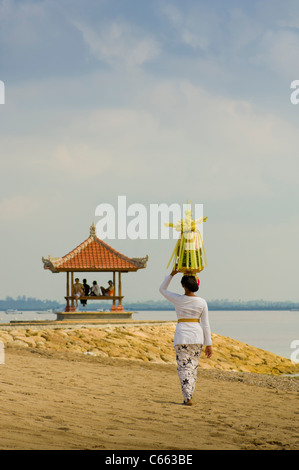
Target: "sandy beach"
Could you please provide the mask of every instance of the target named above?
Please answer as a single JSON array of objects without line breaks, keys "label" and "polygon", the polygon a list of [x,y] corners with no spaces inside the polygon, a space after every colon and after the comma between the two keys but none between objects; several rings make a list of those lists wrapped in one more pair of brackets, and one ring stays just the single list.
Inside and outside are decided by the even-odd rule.
[{"label": "sandy beach", "polygon": [[[31,449],[64,450],[96,449],[103,450],[147,450],[246,449],[279,449],[292,450],[299,449],[299,379],[279,375],[277,371],[278,365],[296,369],[290,362],[269,353],[256,350],[256,357],[261,359],[260,368],[276,358],[276,374],[252,372],[237,370],[237,361],[228,370],[229,358],[223,361],[224,367],[219,367],[221,354],[220,341],[227,342],[225,338],[216,338],[214,363],[202,358],[194,397],[197,402],[196,406],[188,407],[182,406],[182,397],[171,345],[163,335],[167,328],[171,339],[172,331],[169,325],[154,325],[141,327],[89,329],[21,330],[0,331],[0,341],[6,337],[5,364],[0,365],[1,414],[0,449],[5,450]],[[153,334],[157,339],[157,331],[161,333],[160,360],[146,360],[145,343],[150,350],[148,340]],[[75,346],[83,348],[85,336],[94,339],[92,348],[85,352],[74,350]],[[253,355],[255,348],[236,342],[235,347],[239,347],[239,361],[247,346]],[[96,334],[103,343],[102,354],[96,354]],[[137,343],[138,331],[143,339],[143,358]],[[82,340],[71,343],[68,334]],[[37,338],[47,334],[48,338],[38,343]],[[28,338],[27,347],[20,343]],[[130,360],[123,357],[126,351]],[[29,340],[35,336],[35,343]],[[166,357],[166,348],[170,355]],[[153,357],[154,352],[148,351]]]}]

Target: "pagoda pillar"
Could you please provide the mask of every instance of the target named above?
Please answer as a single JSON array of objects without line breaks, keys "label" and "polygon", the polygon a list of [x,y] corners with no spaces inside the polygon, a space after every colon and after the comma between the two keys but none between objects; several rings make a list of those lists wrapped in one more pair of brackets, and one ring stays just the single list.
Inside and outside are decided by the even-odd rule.
[{"label": "pagoda pillar", "polygon": [[70,311],[70,307],[69,298],[68,298],[70,294],[69,283],[69,271],[67,271],[66,274],[66,292],[67,300],[66,298],[67,303],[65,308],[65,312],[69,312]]},{"label": "pagoda pillar", "polygon": [[118,277],[118,291],[119,301],[117,309],[119,311],[123,311],[122,301],[121,297],[122,293],[121,276],[121,272],[119,270]]},{"label": "pagoda pillar", "polygon": [[[117,295],[116,294],[115,281],[116,283],[116,275],[114,270],[113,272],[113,281],[114,289],[113,296]],[[116,311],[117,309],[115,298],[113,299],[113,303],[111,307],[111,311]]]},{"label": "pagoda pillar", "polygon": [[[72,270],[71,272],[71,293],[72,297],[74,294],[73,290],[74,280],[74,274]],[[75,306],[74,299],[71,299],[71,306],[69,307],[71,312],[76,310]]]}]

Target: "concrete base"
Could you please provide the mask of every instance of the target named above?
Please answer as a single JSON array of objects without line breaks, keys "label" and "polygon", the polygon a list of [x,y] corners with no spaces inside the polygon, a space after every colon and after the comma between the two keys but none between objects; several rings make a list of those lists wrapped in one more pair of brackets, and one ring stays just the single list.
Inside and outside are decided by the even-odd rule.
[{"label": "concrete base", "polygon": [[65,320],[112,320],[127,319],[131,319],[134,312],[122,311],[116,311],[114,312],[55,312],[58,321]]}]

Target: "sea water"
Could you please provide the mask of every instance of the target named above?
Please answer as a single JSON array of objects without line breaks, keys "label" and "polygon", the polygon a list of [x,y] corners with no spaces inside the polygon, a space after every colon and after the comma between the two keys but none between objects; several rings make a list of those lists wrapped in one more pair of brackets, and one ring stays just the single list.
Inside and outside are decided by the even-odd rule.
[{"label": "sea water", "polygon": [[[245,343],[274,353],[286,358],[290,359],[293,352],[292,343],[299,340],[299,311],[215,311],[209,310],[209,317],[212,332],[226,337],[238,340]],[[12,321],[19,321],[56,320],[56,314],[47,312],[39,313],[32,311],[25,311],[21,314],[13,313],[8,314],[0,311],[0,323],[8,323]],[[132,313],[132,320],[147,320],[176,321],[177,317],[175,311],[141,311]]]}]

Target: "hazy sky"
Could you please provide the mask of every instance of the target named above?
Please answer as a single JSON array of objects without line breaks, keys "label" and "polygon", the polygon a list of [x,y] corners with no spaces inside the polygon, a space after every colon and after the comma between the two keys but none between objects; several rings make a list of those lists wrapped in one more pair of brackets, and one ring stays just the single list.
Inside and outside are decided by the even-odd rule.
[{"label": "hazy sky", "polygon": [[[239,299],[298,300],[299,258],[298,251],[299,229],[298,202],[299,105],[290,103],[291,82],[299,78],[299,8],[297,0],[208,1],[120,0],[1,0],[0,5],[0,79],[5,83],[6,103],[0,106],[0,150],[1,184],[0,206],[1,234],[1,270],[0,297],[23,295],[62,300],[65,293],[65,275],[43,271],[42,256],[63,256],[87,238],[91,224],[98,221],[94,211],[99,204],[109,203],[117,207],[118,195],[126,195],[128,204],[184,204],[187,200],[204,205],[204,214],[209,217],[203,228],[208,266],[201,275],[201,295],[209,300],[219,298]],[[166,267],[174,246],[174,240],[116,240],[106,241],[128,256],[139,257],[149,254],[150,259],[146,270],[124,275],[123,288],[127,300],[161,299],[158,289],[167,271]],[[110,276],[95,276],[100,284],[105,283]],[[179,279],[175,279],[172,287],[179,290]]]}]

